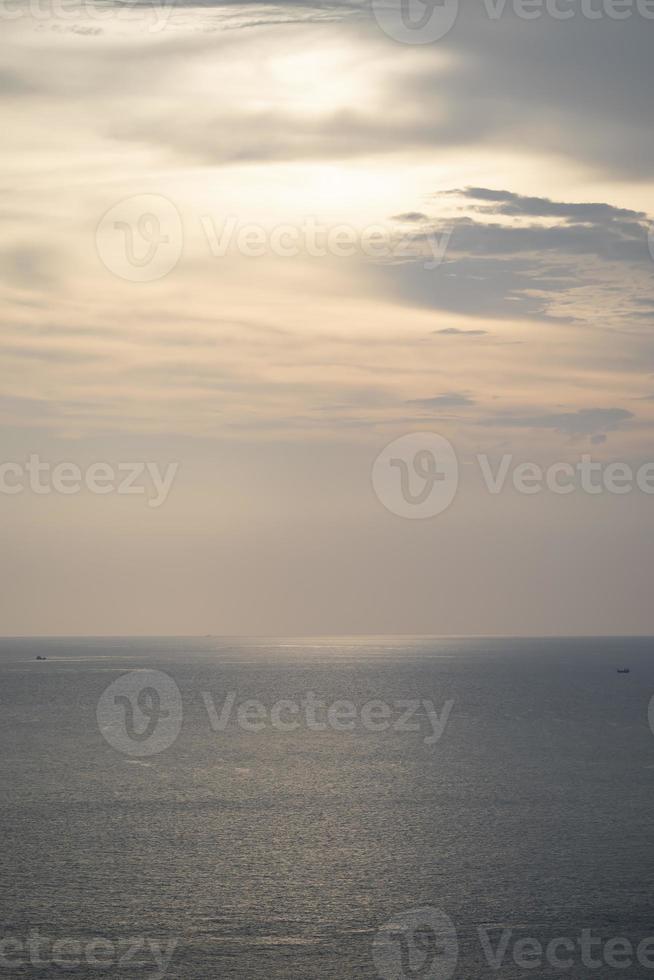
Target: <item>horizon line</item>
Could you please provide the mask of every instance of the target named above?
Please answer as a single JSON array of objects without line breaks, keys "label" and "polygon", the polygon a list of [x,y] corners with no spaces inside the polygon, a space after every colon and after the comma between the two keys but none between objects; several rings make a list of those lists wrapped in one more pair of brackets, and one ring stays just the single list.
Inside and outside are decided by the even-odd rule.
[{"label": "horizon line", "polygon": [[607,638],[622,639],[654,639],[654,633],[549,633],[545,634],[509,633],[452,633],[448,634],[428,633],[374,633],[355,632],[351,633],[236,633],[216,634],[212,633],[188,634],[179,633],[161,634],[139,633],[48,633],[0,634],[0,640],[49,639],[195,639],[228,640],[265,639],[312,639],[391,638],[434,639],[440,640],[457,639],[601,639]]}]

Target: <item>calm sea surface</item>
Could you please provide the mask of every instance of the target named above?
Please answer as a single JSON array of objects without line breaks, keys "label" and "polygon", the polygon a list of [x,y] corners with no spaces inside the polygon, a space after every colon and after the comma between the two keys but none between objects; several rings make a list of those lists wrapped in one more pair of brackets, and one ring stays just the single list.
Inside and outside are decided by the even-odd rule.
[{"label": "calm sea surface", "polygon": [[[394,975],[468,979],[561,976],[550,961],[528,969],[515,962],[515,941],[529,936],[545,946],[553,937],[626,937],[635,946],[654,933],[654,739],[648,723],[648,704],[654,692],[654,639],[451,639],[370,637],[327,639],[5,639],[0,641],[1,935],[23,945],[6,946],[0,977],[148,977],[159,975],[149,946],[121,965],[129,940],[175,944],[165,976],[185,979],[235,977],[246,980],[392,977],[387,959],[372,956],[376,931],[416,908],[431,909],[454,924],[457,948],[447,963],[421,969],[419,956]],[[654,970],[637,963],[619,970],[606,962],[599,944],[600,966],[585,966],[576,951],[566,977],[654,977]],[[121,676],[136,669],[161,672],[172,679],[162,702],[150,674],[142,701],[120,693]],[[492,949],[508,935],[505,957],[492,969],[480,935],[489,935]],[[80,965],[68,970],[54,962],[53,943],[70,941],[68,957]],[[30,961],[26,942],[35,933],[45,939],[38,965]],[[311,724],[302,705],[310,691],[323,704]],[[104,691],[118,680],[102,703],[116,706],[113,723],[96,713]],[[228,695],[235,705],[222,731],[214,727]],[[157,724],[169,733],[179,707],[181,730],[157,743]],[[423,706],[426,700],[444,725],[439,738]],[[109,945],[93,947],[104,967],[88,962],[88,945],[99,938]],[[408,723],[406,701],[422,703]],[[238,706],[250,699],[261,703],[244,710],[239,724]]]}]

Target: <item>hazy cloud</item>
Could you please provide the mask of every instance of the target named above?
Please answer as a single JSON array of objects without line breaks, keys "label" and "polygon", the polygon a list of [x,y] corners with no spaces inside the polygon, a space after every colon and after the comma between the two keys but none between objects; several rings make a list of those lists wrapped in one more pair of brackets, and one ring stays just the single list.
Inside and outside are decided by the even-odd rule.
[{"label": "hazy cloud", "polygon": [[428,398],[410,399],[405,404],[426,408],[464,407],[474,405],[474,400],[467,395],[457,392],[451,392]]},{"label": "hazy cloud", "polygon": [[636,417],[629,411],[617,408],[594,408],[575,411],[540,415],[522,416],[510,414],[502,414],[483,421],[484,426],[535,429],[549,429],[561,434],[572,436],[596,436],[622,427]]},{"label": "hazy cloud", "polygon": [[452,327],[432,331],[434,334],[452,336],[478,336],[487,335],[488,331],[484,330],[471,329],[471,330]]}]

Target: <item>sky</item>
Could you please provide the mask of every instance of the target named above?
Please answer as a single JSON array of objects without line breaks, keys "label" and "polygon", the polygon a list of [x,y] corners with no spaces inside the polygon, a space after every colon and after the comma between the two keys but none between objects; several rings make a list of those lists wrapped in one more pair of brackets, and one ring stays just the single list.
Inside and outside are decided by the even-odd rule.
[{"label": "sky", "polygon": [[0,415],[1,633],[16,634],[653,634],[654,408],[654,129],[651,125],[653,3],[610,0],[476,0],[270,3],[93,3],[89,0],[1,0],[0,93],[5,138],[0,171]]}]

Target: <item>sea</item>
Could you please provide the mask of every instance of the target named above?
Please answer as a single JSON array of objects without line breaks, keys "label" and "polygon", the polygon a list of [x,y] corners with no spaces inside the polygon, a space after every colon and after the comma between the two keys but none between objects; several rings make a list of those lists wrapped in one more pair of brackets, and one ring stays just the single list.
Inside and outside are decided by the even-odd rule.
[{"label": "sea", "polygon": [[421,977],[430,980],[533,977],[654,978],[654,708],[654,638],[216,637],[181,638],[7,638],[0,640],[0,977],[290,980]]}]

